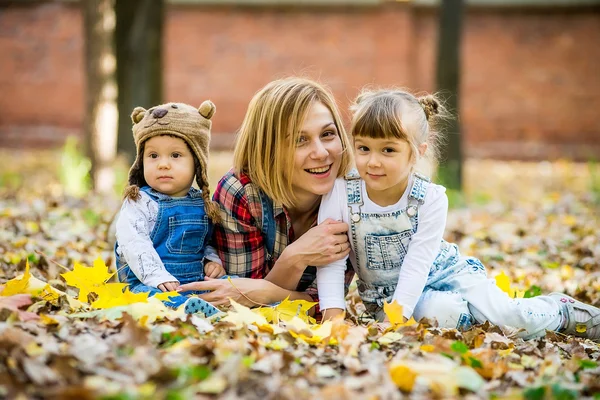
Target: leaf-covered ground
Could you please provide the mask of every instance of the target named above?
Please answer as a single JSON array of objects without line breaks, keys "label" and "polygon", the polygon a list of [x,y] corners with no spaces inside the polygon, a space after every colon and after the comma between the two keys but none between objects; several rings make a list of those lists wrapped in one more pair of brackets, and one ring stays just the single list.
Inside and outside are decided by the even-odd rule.
[{"label": "leaf-covered ground", "polygon": [[[99,298],[95,292],[75,303],[77,279],[60,277],[77,262],[91,266],[98,257],[110,267],[112,263],[112,236],[109,225],[119,205],[118,198],[100,198],[89,195],[79,199],[64,195],[65,182],[58,181],[58,161],[48,154],[31,156],[2,154],[5,163],[0,171],[0,284],[5,284],[0,295],[0,398],[97,398],[152,399],[156,398],[331,399],[461,398],[554,399],[600,398],[600,344],[551,333],[542,339],[525,342],[515,338],[513,329],[482,325],[465,332],[439,329],[426,321],[386,328],[361,319],[362,307],[354,291],[348,297],[349,311],[347,321],[316,326],[282,308],[279,317],[238,307],[212,321],[165,309],[159,302],[89,306]],[[533,295],[559,290],[600,307],[600,233],[596,166],[563,162],[535,164],[470,161],[466,165],[466,207],[451,210],[446,238],[459,244],[463,252],[483,259],[491,276],[503,273],[510,278],[501,285],[515,295]],[[213,183],[223,170],[212,171]],[[31,276],[21,277],[29,263]],[[452,202],[465,201],[451,193]]]}]

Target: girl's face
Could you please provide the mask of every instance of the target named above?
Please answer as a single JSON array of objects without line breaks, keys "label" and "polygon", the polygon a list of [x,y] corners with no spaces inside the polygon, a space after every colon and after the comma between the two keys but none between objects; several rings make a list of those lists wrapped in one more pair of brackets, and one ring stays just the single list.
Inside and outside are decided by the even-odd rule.
[{"label": "girl's face", "polygon": [[316,201],[318,197],[327,193],[332,189],[340,168],[342,151],[342,143],[331,112],[322,102],[315,102],[311,106],[301,127],[294,155],[294,166],[292,174],[292,187],[298,202],[297,207]]},{"label": "girl's face", "polygon": [[[361,177],[365,182],[369,198],[377,204],[383,206],[395,204],[402,196],[408,184],[408,180],[415,162],[410,145],[406,140],[392,138],[378,139],[356,136],[354,140],[354,148],[357,169]],[[423,144],[419,147],[419,151],[424,153],[427,145]]]},{"label": "girl's face", "polygon": [[194,157],[184,140],[176,137],[163,135],[150,138],[145,142],[143,159],[144,177],[149,186],[162,193],[175,197],[182,197],[186,195],[191,188],[195,174]]}]

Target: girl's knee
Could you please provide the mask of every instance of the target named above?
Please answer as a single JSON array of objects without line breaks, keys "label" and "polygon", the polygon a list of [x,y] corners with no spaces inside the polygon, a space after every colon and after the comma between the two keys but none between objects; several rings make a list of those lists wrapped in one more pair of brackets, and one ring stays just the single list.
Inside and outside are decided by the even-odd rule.
[{"label": "girl's knee", "polygon": [[454,328],[462,330],[470,328],[472,324],[472,317],[467,303],[458,292],[450,292],[428,291],[422,296],[414,310],[414,318],[417,320],[424,318],[437,321],[439,327],[446,328]]}]

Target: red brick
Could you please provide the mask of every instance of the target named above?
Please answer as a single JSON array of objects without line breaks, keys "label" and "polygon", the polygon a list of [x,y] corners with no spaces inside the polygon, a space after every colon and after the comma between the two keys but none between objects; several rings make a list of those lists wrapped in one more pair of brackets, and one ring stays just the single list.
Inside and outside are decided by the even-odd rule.
[{"label": "red brick", "polygon": [[[223,7],[169,6],[166,19],[165,39],[165,101],[180,101],[196,104],[209,97],[219,108],[214,120],[215,146],[231,144],[232,135],[239,126],[251,97],[262,85],[275,78],[296,74],[319,78],[333,89],[345,116],[349,102],[363,85],[408,87],[418,91],[434,91],[437,15],[434,9],[416,9],[405,3],[390,4],[379,7]],[[467,156],[476,157],[517,158],[600,157],[600,122],[596,110],[600,109],[600,74],[594,69],[600,62],[600,8],[558,9],[471,8],[465,18],[461,99],[461,119]],[[0,15],[0,111],[0,146],[19,147],[61,145],[66,134],[81,131],[85,102],[82,19],[77,6],[62,3],[4,7]]]}]

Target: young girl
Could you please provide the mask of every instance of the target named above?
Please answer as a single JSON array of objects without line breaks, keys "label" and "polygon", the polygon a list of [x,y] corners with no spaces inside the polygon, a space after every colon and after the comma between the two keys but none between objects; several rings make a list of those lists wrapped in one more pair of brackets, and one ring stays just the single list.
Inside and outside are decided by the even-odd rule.
[{"label": "young girl", "polygon": [[[318,221],[330,218],[346,222],[350,225],[351,261],[358,276],[358,291],[367,309],[377,320],[384,320],[383,303],[397,301],[403,308],[404,318],[436,318],[442,327],[468,328],[473,320],[524,329],[518,334],[526,339],[543,336],[546,329],[600,340],[600,310],[558,293],[526,299],[513,299],[497,287],[494,280],[488,278],[484,267],[478,259],[461,256],[457,245],[442,240],[446,222],[448,203],[444,187],[431,183],[427,177],[416,172],[434,149],[435,143],[430,127],[440,115],[441,106],[433,96],[418,98],[407,92],[396,90],[381,90],[360,94],[353,107],[352,133],[358,173],[337,180],[332,191],[323,198]],[[324,317],[329,318],[342,312],[345,307],[343,281],[344,259],[319,269],[317,277],[321,308],[327,310]]]},{"label": "young girl", "polygon": [[[209,197],[207,167],[211,122],[216,107],[211,101],[205,101],[198,109],[182,103],[169,103],[146,110],[137,106],[132,114],[134,140],[137,148],[136,159],[129,173],[129,186],[125,192],[125,198],[116,225],[117,242],[115,248],[119,280],[128,284],[133,293],[148,292],[152,295],[163,292],[174,291],[180,284],[204,280],[205,276],[215,278],[223,276],[224,270],[215,251],[207,245],[211,237],[214,222],[218,219],[218,210]],[[214,315],[218,310],[209,303],[194,297],[186,305],[186,313],[200,311],[207,315]],[[177,307],[186,301],[185,293],[170,298],[166,305]],[[195,177],[200,190],[191,188]]]}]

